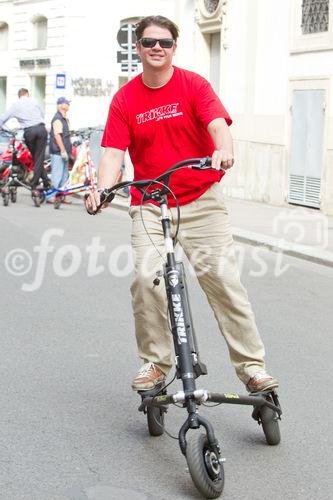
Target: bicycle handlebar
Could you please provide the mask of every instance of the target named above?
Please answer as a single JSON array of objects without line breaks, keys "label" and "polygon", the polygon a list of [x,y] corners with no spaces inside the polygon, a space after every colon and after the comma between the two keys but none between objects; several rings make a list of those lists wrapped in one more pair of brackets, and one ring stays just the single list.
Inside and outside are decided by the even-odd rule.
[{"label": "bicycle handlebar", "polygon": [[1,127],[0,129],[0,133],[4,133],[10,136],[15,137],[18,132],[23,131],[23,129],[18,127],[13,129],[9,129]]},{"label": "bicycle handlebar", "polygon": [[84,128],[76,130],[71,130],[70,133],[71,136],[80,136],[83,138],[90,138],[93,133],[96,132],[101,132],[104,130],[100,127],[88,127]]},{"label": "bicycle handlebar", "polygon": [[206,170],[211,168],[211,157],[205,157],[203,158],[194,158],[181,161],[177,163],[170,168],[165,172],[159,176],[153,179],[147,179],[135,181],[124,181],[116,184],[110,188],[103,191],[100,198],[100,203],[95,212],[89,213],[92,215],[94,215],[101,210],[102,206],[106,203],[110,203],[114,198],[117,190],[122,188],[131,186],[136,187],[144,192],[144,188],[149,186],[149,185],[162,183],[168,179],[172,173],[185,167],[198,170]]}]

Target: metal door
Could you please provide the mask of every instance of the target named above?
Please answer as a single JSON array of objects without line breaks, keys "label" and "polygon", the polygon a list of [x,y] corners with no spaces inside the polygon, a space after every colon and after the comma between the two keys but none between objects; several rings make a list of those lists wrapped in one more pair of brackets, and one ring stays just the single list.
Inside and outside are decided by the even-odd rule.
[{"label": "metal door", "polygon": [[320,192],[323,163],[323,147],[325,104],[325,90],[317,90],[294,90],[293,94],[292,115],[291,153],[290,164],[289,193],[288,202],[313,207],[320,207]]}]

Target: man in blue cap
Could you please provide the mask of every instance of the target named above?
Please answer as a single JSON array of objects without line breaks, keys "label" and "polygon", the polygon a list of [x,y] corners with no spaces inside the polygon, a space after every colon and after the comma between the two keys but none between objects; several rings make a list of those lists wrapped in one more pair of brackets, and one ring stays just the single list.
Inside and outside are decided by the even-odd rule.
[{"label": "man in blue cap", "polygon": [[[59,97],[57,100],[57,110],[51,122],[50,139],[51,175],[52,186],[58,189],[64,185],[67,180],[69,175],[68,170],[68,163],[71,153],[72,145],[70,139],[70,133],[69,122],[67,116],[68,108],[69,110],[70,101],[64,97]],[[65,198],[64,202],[70,203]],[[47,200],[52,203],[53,199]]]}]

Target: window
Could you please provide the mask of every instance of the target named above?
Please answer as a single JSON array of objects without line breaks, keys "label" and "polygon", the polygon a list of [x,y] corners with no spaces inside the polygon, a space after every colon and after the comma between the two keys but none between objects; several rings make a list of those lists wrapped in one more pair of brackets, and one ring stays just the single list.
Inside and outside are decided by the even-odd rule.
[{"label": "window", "polygon": [[119,76],[118,79],[118,88],[120,88],[128,82],[129,80],[127,76]]},{"label": "window", "polygon": [[44,17],[38,17],[40,18],[36,18],[33,22],[33,49],[45,49],[47,45],[47,19]]},{"label": "window", "polygon": [[305,34],[318,33],[328,31],[329,19],[329,0],[302,0],[302,33]]},{"label": "window", "polygon": [[290,4],[291,23],[290,24],[291,31],[290,44],[290,53],[296,53],[329,50],[333,50],[333,24],[332,20],[333,6],[333,0],[292,0]]},{"label": "window", "polygon": [[8,24],[5,22],[1,22],[0,20],[0,50],[2,50],[4,51],[8,49]]},{"label": "window", "polygon": [[205,8],[209,14],[213,14],[217,9],[219,5],[219,0],[204,0],[204,4]]},{"label": "window", "polygon": [[226,7],[227,0],[219,1],[221,0],[195,0],[196,8],[198,15],[196,20],[199,27],[202,33],[213,33],[221,30],[222,22],[222,18],[225,13],[225,9],[222,11],[223,6]]},{"label": "window", "polygon": [[46,79],[45,75],[37,75],[31,77],[31,82],[32,96],[36,98],[38,101],[40,105],[42,110],[44,111],[45,107],[45,95],[46,83]]}]

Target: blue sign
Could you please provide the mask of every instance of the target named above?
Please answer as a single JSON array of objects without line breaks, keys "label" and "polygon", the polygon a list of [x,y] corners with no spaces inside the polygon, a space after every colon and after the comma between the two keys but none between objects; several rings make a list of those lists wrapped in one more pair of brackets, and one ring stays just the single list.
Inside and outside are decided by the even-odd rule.
[{"label": "blue sign", "polygon": [[65,89],[66,85],[66,75],[64,74],[56,74],[56,88],[59,89]]}]

